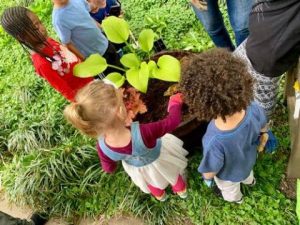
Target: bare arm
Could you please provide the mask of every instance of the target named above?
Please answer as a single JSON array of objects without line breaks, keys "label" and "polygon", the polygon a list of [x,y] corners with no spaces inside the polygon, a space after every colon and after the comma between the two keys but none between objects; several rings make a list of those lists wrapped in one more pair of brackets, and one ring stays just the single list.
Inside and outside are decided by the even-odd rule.
[{"label": "bare arm", "polygon": [[216,174],[217,173],[211,172],[207,172],[209,173],[203,173],[203,177],[208,180],[213,179]]},{"label": "bare arm", "polygon": [[70,42],[71,43],[66,44],[66,47],[72,52],[82,61],[84,61],[85,58],[81,52]]},{"label": "bare arm", "polygon": [[267,132],[268,132],[269,128],[268,123],[265,127],[261,128],[260,132],[264,133]]}]

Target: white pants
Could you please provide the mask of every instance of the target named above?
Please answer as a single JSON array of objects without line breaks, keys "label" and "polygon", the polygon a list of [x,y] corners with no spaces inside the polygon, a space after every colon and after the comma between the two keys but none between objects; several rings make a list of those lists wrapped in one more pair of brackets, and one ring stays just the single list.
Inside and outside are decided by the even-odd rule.
[{"label": "white pants", "polygon": [[229,202],[235,202],[241,200],[243,195],[242,194],[240,188],[240,183],[251,185],[254,180],[254,178],[253,171],[251,171],[249,176],[244,180],[240,182],[236,182],[226,181],[220,179],[215,176],[214,179],[216,183],[216,184],[221,191],[224,199],[225,200]]}]

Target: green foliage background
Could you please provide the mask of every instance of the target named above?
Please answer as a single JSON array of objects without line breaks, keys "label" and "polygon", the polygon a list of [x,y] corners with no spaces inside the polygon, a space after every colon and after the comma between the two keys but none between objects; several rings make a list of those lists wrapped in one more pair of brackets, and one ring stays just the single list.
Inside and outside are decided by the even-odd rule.
[{"label": "green foliage background", "polygon": [[[97,154],[95,150],[95,141],[84,137],[68,125],[63,118],[62,111],[67,102],[45,82],[36,76],[28,56],[17,42],[6,35],[1,27],[0,32],[0,105],[0,152],[1,156],[0,175],[6,193],[12,201],[43,210],[50,210],[53,215],[60,215],[71,220],[81,216],[96,216],[103,213],[107,218],[117,213],[129,213],[143,218],[150,224],[183,224],[190,221],[196,224],[273,224],[284,225],[297,224],[295,209],[295,202],[288,199],[279,191],[279,183],[284,173],[289,149],[289,142],[286,112],[283,106],[278,107],[275,126],[275,134],[279,137],[280,145],[277,153],[272,155],[260,155],[255,170],[258,185],[252,189],[242,188],[246,194],[245,201],[242,205],[229,204],[214,196],[211,191],[205,186],[196,170],[201,157],[200,150],[194,150],[195,154],[191,156],[188,170],[189,196],[187,200],[181,200],[177,196],[173,196],[164,203],[158,202],[151,197],[140,192],[131,182],[122,169],[112,176],[104,174],[101,170]],[[122,0],[123,7],[126,12],[125,16],[135,34],[143,28],[148,27],[161,31],[161,35],[169,48],[190,49],[201,51],[213,46],[211,42],[185,0]],[[30,8],[35,11],[46,25],[51,36],[56,37],[51,26],[51,1],[45,0],[27,1],[23,0],[15,1],[3,0],[0,4],[0,11],[11,5],[22,4],[29,4]],[[151,16],[152,20],[146,20],[147,16]],[[226,25],[228,20],[226,16]]]}]

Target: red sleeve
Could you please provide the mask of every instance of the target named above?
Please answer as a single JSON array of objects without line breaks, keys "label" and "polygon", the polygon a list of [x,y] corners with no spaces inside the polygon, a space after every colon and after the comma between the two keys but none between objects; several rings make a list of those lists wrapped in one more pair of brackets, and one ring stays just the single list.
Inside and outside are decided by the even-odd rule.
[{"label": "red sleeve", "polygon": [[73,101],[76,94],[76,92],[72,89],[70,87],[66,81],[54,70],[51,67],[51,66],[48,61],[43,62],[41,58],[32,57],[33,62],[36,72],[42,77],[48,81],[50,85],[63,95],[64,97],[70,101]]},{"label": "red sleeve", "polygon": [[97,144],[97,150],[98,154],[101,164],[103,170],[107,173],[112,173],[116,171],[117,166],[117,162],[114,161],[105,155],[101,149],[98,143]]},{"label": "red sleeve", "polygon": [[174,104],[169,110],[169,113],[167,117],[162,120],[155,122],[140,125],[141,134],[144,142],[147,147],[151,148],[155,146],[156,142],[156,140],[164,135],[164,134],[172,132],[179,125],[181,121],[181,112],[182,104],[180,103],[176,103],[178,104]]}]

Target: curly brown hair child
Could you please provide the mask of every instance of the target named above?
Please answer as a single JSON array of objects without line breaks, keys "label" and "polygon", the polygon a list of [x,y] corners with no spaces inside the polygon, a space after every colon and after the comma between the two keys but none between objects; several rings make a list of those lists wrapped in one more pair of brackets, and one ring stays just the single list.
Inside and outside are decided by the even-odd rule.
[{"label": "curly brown hair child", "polygon": [[248,74],[247,69],[243,62],[237,58],[233,57],[231,53],[222,49],[214,49],[200,54],[196,54],[183,61],[182,76],[180,87],[185,96],[185,100],[193,114],[200,120],[205,120],[209,121],[220,116],[225,120],[225,116],[228,116],[240,111],[248,106],[253,99],[253,81],[250,75]]},{"label": "curly brown hair child", "polygon": [[203,174],[204,179],[210,181],[214,179],[223,196],[226,201],[241,203],[243,195],[240,190],[240,183],[251,185],[255,185],[255,179],[252,170],[256,160],[257,150],[257,146],[256,142],[260,134],[261,130],[266,126],[267,120],[263,109],[259,107],[256,103],[252,103],[253,97],[253,81],[244,64],[230,53],[225,50],[214,49],[198,55],[194,55],[183,61],[182,75],[182,79],[180,83],[180,88],[184,95],[185,101],[194,115],[201,120],[210,120],[207,130],[203,138],[203,157],[199,167],[198,171]]}]

